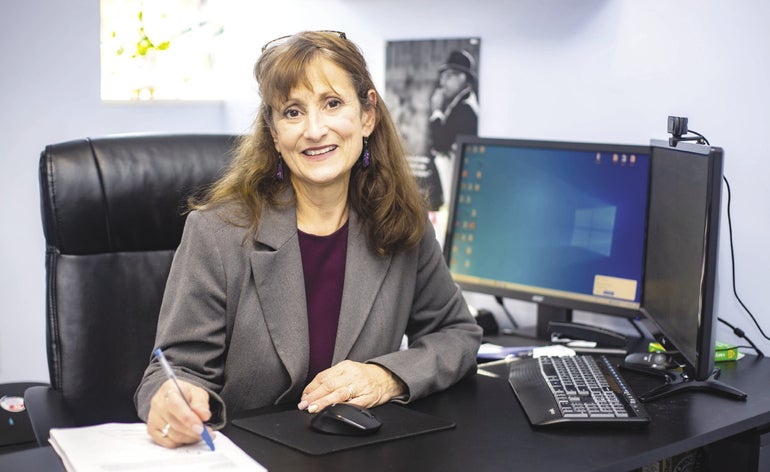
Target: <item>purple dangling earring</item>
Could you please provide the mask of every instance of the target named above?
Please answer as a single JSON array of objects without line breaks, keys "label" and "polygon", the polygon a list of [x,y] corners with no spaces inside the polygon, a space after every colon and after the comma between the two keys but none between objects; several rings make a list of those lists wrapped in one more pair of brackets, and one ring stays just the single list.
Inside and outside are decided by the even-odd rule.
[{"label": "purple dangling earring", "polygon": [[276,177],[277,181],[282,181],[284,177],[284,174],[283,161],[279,153],[279,160],[277,168]]},{"label": "purple dangling earring", "polygon": [[370,151],[368,147],[368,137],[364,137],[363,140],[362,164],[363,169],[364,168],[368,168],[370,166],[371,162],[371,158]]}]

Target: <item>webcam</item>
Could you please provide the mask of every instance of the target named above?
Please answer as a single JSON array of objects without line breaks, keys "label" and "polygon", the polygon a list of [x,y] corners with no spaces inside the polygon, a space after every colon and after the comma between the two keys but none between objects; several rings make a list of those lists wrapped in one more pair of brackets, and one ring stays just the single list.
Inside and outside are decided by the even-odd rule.
[{"label": "webcam", "polygon": [[688,118],[684,117],[673,116],[669,116],[667,129],[668,133],[673,135],[674,137],[679,138],[688,133]]},{"label": "webcam", "polygon": [[[673,136],[669,138],[669,144],[675,147],[680,141],[695,141],[699,144],[708,144],[708,142],[703,135],[688,129],[688,117],[668,116],[667,131]],[[684,136],[689,133],[696,135],[697,136]]]}]

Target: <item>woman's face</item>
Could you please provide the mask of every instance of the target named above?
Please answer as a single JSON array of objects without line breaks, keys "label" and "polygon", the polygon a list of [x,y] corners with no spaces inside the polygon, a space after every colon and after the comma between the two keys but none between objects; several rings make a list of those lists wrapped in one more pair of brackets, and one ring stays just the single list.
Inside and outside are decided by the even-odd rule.
[{"label": "woman's face", "polygon": [[[363,110],[351,80],[345,71],[327,59],[319,56],[310,63],[308,73],[310,88],[300,85],[291,90],[287,101],[273,107],[273,137],[276,148],[291,171],[292,183],[308,191],[337,184],[347,185],[351,169],[362,152],[363,138],[369,136],[374,128],[375,118],[374,105]],[[376,99],[375,91],[369,90],[369,101],[373,105]]]}]

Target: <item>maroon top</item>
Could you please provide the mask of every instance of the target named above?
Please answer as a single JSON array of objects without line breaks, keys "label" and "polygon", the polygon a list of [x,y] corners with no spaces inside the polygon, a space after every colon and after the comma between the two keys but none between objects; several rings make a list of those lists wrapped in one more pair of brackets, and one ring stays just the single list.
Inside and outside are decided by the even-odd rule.
[{"label": "maroon top", "polygon": [[303,268],[307,303],[310,355],[308,381],[312,380],[319,372],[331,366],[338,324],[344,282],[348,233],[348,222],[334,233],[327,236],[317,236],[298,231]]}]

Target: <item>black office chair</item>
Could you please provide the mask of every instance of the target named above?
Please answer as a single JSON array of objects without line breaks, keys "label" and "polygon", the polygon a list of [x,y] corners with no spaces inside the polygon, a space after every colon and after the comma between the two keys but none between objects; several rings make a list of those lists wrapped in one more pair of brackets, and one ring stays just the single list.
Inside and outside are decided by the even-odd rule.
[{"label": "black office chair", "polygon": [[208,134],[171,135],[147,134],[85,139],[50,145],[41,153],[39,170],[43,227],[46,241],[47,317],[47,351],[50,385],[29,388],[25,393],[25,400],[38,444],[46,445],[50,427],[82,426],[107,422],[139,422],[133,403],[133,394],[150,359],[161,300],[173,255],[180,240],[185,218],[183,210],[188,196],[216,179],[229,163],[236,136]]}]

